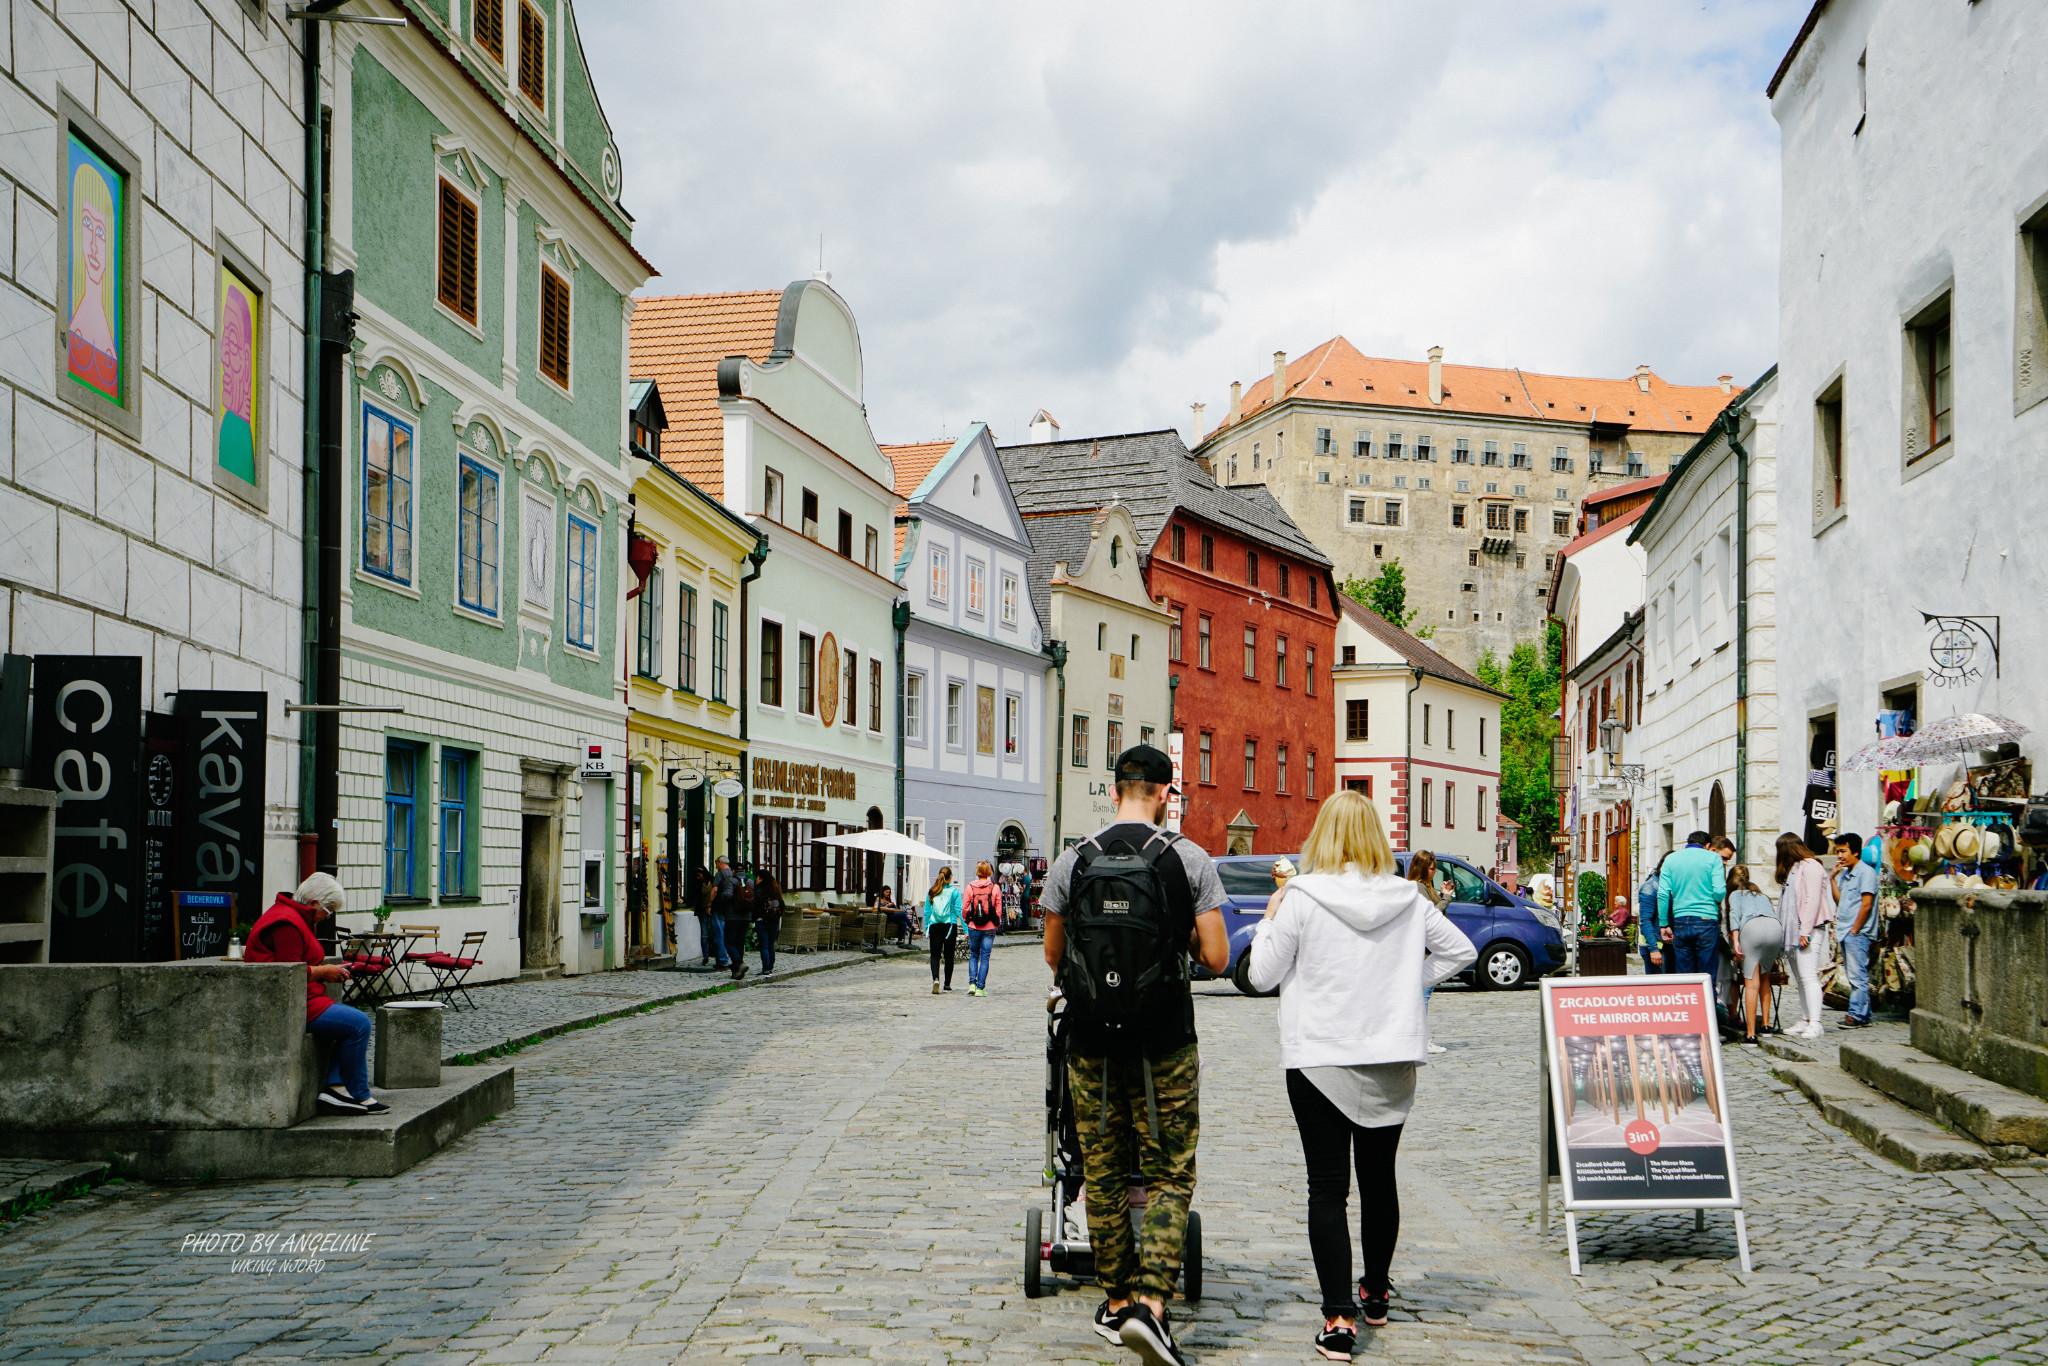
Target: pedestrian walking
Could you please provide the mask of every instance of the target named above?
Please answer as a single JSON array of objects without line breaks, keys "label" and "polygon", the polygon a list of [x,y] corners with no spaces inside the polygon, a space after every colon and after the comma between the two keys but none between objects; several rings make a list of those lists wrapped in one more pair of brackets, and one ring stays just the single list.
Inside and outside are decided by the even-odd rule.
[{"label": "pedestrian walking", "polygon": [[1703,973],[1713,982],[1717,976],[1718,944],[1723,903],[1727,894],[1725,869],[1721,858],[1707,847],[1710,837],[1704,832],[1694,832],[1687,837],[1687,846],[1671,854],[1660,868],[1658,898],[1660,933],[1668,956],[1676,955],[1671,970],[1680,973]]},{"label": "pedestrian walking", "polygon": [[962,913],[967,936],[970,980],[969,994],[978,997],[985,996],[994,937],[1003,925],[1003,897],[1001,889],[992,877],[993,867],[987,860],[977,863],[977,877],[966,886],[962,899]]},{"label": "pedestrian walking", "polygon": [[251,928],[244,950],[244,961],[263,963],[297,962],[307,964],[306,1031],[314,1036],[329,1060],[325,1083],[315,1098],[321,1113],[384,1114],[390,1108],[375,1098],[370,1088],[368,1052],[374,1028],[370,1015],[327,997],[325,983],[347,981],[351,974],[347,966],[325,964],[325,952],[316,935],[317,925],[344,909],[344,890],[332,875],[316,872],[305,879],[291,895],[281,893]]},{"label": "pedestrian walking", "polygon": [[707,968],[712,966],[717,955],[715,925],[712,910],[716,894],[716,878],[712,869],[699,866],[697,878],[696,910],[700,941],[700,966]]},{"label": "pedestrian walking", "polygon": [[1846,1028],[1870,1025],[1870,963],[1877,925],[1876,904],[1879,882],[1876,866],[1862,860],[1863,840],[1857,833],[1847,832],[1834,836],[1832,848],[1838,864],[1833,879],[1837,908],[1837,925],[1851,993],[1847,1011],[1842,1023]]},{"label": "pedestrian walking", "polygon": [[762,972],[764,976],[772,973],[776,958],[776,950],[784,908],[782,891],[772,874],[760,869],[755,877],[753,903],[753,923],[757,939]]},{"label": "pedestrian walking", "polygon": [[[1786,935],[1775,904],[1755,887],[1746,865],[1736,863],[1729,871],[1728,917],[1731,929],[1732,954],[1744,980],[1744,1043],[1757,1044],[1760,1003],[1767,998],[1768,976],[1781,957]],[[1768,1006],[1761,1007],[1765,1025],[1771,1024]]]},{"label": "pedestrian walking", "polygon": [[[1378,812],[1362,793],[1345,789],[1324,800],[1301,856],[1311,871],[1295,879],[1255,928],[1248,976],[1256,990],[1278,989],[1281,1061],[1307,1167],[1309,1240],[1321,1290],[1323,1325],[1314,1345],[1325,1359],[1350,1361],[1359,1321],[1383,1327],[1389,1314],[1391,1261],[1400,1228],[1394,1157],[1415,1095],[1416,1068],[1427,1063],[1426,990],[1476,962],[1476,949],[1417,881],[1400,879]],[[1360,1188],[1360,1240],[1364,1274],[1353,1287],[1347,1206],[1353,1171]]]},{"label": "pedestrian walking", "polygon": [[[1124,751],[1115,762],[1116,821],[1061,854],[1048,872],[1042,895],[1045,957],[1066,997],[1071,1026],[1068,1068],[1083,1162],[1088,1226],[1098,1282],[1107,1296],[1094,1313],[1093,1329],[1104,1340],[1131,1348],[1150,1366],[1182,1366],[1165,1307],[1179,1276],[1199,1137],[1199,1062],[1187,957],[1191,946],[1207,970],[1221,976],[1229,967],[1230,948],[1221,910],[1226,896],[1214,863],[1199,847],[1160,827],[1174,770],[1166,753],[1143,743]],[[1147,1193],[1141,1231],[1132,1233],[1128,1182],[1134,1161]]]},{"label": "pedestrian walking", "polygon": [[1658,903],[1663,865],[1669,856],[1668,852],[1637,889],[1637,940],[1646,975],[1665,972],[1665,960]]},{"label": "pedestrian walking", "polygon": [[1787,832],[1779,836],[1776,847],[1776,879],[1781,889],[1778,918],[1786,936],[1795,946],[1790,961],[1801,999],[1802,1020],[1785,1033],[1816,1039],[1823,1033],[1821,972],[1832,956],[1829,940],[1830,914],[1833,903],[1819,859],[1805,845],[1797,834]]},{"label": "pedestrian walking", "polygon": [[743,976],[744,964],[738,952],[730,951],[728,942],[731,936],[730,920],[735,910],[740,881],[726,856],[716,858],[711,891],[710,921],[712,946],[718,969],[731,969],[737,964]]},{"label": "pedestrian walking", "polygon": [[932,995],[941,993],[941,965],[943,959],[943,991],[950,991],[957,940],[962,924],[960,889],[953,884],[953,871],[950,865],[945,865],[928,891],[923,917],[929,948],[932,977]]},{"label": "pedestrian walking", "polygon": [[[1418,851],[1411,855],[1407,871],[1408,879],[1417,885],[1438,911],[1445,911],[1455,894],[1448,880],[1439,876],[1435,856],[1427,851]],[[1447,1051],[1444,1046],[1431,1041],[1427,1047],[1427,1053],[1434,1055]],[[1425,1009],[1433,991],[1433,984],[1424,991]],[[1269,911],[1273,908],[1274,902],[1269,900]]]}]

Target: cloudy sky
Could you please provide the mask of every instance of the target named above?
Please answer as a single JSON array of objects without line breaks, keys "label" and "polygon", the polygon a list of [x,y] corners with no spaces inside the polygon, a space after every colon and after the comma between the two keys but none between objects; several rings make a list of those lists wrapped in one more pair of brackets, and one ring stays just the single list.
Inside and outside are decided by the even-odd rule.
[{"label": "cloudy sky", "polygon": [[1340,332],[1366,353],[1415,357],[1437,343],[1451,360],[1565,373],[1624,375],[1643,362],[1678,383],[1753,377],[1775,358],[1779,140],[1762,89],[1804,15],[1808,0],[1282,0],[1248,3],[1035,0],[1027,6],[891,0],[763,5],[580,0],[582,38],[619,141],[638,246],[662,272],[650,293],[777,288],[825,263],[862,324],[871,424],[884,443],[937,438],[980,418],[1014,441],[1036,408],[1050,409],[1069,436],[1189,425],[1191,401],[1222,417],[1230,381],[1269,373],[1274,349],[1297,354]]}]

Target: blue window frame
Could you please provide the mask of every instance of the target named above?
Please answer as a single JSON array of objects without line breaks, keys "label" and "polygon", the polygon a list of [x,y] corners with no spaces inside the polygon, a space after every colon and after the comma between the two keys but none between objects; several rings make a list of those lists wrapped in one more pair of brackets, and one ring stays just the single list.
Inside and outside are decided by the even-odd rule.
[{"label": "blue window frame", "polygon": [[587,650],[595,650],[598,625],[597,598],[597,569],[598,527],[572,512],[568,517],[566,604],[567,608],[566,638],[569,644]]},{"label": "blue window frame", "polygon": [[409,743],[393,741],[387,744],[387,776],[385,802],[384,867],[384,891],[386,896],[416,897],[416,840],[418,747]]},{"label": "blue window frame", "polygon": [[365,405],[363,441],[362,567],[366,572],[404,584],[411,583],[414,429],[411,424],[372,405]]},{"label": "blue window frame", "polygon": [[466,896],[471,894],[469,877],[471,868],[469,831],[470,785],[474,756],[468,752],[444,748],[441,753],[440,828],[440,891],[443,896]]},{"label": "blue window frame", "polygon": [[499,609],[500,511],[500,475],[464,455],[460,460],[459,519],[459,600],[464,607],[495,617]]}]

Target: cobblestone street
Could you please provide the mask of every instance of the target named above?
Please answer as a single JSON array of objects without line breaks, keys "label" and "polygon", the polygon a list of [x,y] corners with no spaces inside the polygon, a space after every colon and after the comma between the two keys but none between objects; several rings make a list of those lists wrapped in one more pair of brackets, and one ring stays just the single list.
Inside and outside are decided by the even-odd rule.
[{"label": "cobblestone street", "polygon": [[[1021,1295],[1021,1211],[1040,1200],[1044,972],[1021,944],[996,955],[991,997],[931,996],[921,964],[895,960],[661,1007],[531,1045],[518,1055],[518,1106],[397,1179],[166,1188],[124,1183],[26,1219],[0,1237],[0,1360],[504,1362],[712,1361],[743,1357],[1016,1362],[1133,1360],[1086,1331],[1093,1286],[1028,1301]],[[1533,1176],[1536,993],[1480,994],[1452,988],[1436,995],[1433,1021],[1448,1050],[1426,1071],[1402,1155],[1404,1231],[1395,1263],[1396,1321],[1361,1342],[1361,1356],[1418,1361],[2048,1361],[2048,1174],[2025,1168],[1915,1176],[1874,1157],[1771,1078],[1754,1052],[1730,1051],[1728,1082],[1757,1271],[1740,1275],[1725,1213],[1694,1235],[1689,1213],[1593,1217],[1582,1284],[1567,1275],[1561,1224],[1538,1234]],[[1198,1207],[1206,1223],[1206,1299],[1181,1316],[1189,1357],[1203,1363],[1308,1361],[1314,1309],[1297,1145],[1276,1062],[1274,1004],[1207,983],[1197,989],[1205,1065]],[[320,1269],[262,1275],[226,1251],[181,1251],[198,1234],[375,1234],[367,1252],[329,1254]]]}]

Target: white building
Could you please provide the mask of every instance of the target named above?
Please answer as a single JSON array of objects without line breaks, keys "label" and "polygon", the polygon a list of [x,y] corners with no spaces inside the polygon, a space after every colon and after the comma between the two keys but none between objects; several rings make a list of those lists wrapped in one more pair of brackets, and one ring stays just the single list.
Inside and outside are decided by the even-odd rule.
[{"label": "white building", "polygon": [[1640,732],[1635,747],[1655,801],[1642,858],[1651,865],[1695,830],[1732,837],[1752,871],[1771,864],[1779,827],[1779,726],[1776,613],[1777,473],[1777,388],[1775,367],[1730,404],[1704,438],[1682,459],[1628,538],[1647,555],[1648,593],[1640,690]]},{"label": "white building", "polygon": [[[2048,510],[2039,457],[2048,435],[2048,143],[2048,84],[2033,77],[2048,61],[2048,27],[2034,4],[1928,4],[1919,0],[1841,0],[1816,6],[1768,89],[1784,141],[1779,391],[1788,410],[1782,438],[1781,503],[1789,512],[1779,556],[1788,593],[1779,648],[1786,726],[1779,752],[1781,790],[1802,791],[1813,750],[1851,752],[1872,736],[1879,709],[1908,709],[1922,722],[1955,713],[2000,712],[2034,729],[2022,751],[2039,756],[2048,735],[2048,638],[2038,626],[2043,566],[2038,541]],[[1868,833],[1880,815],[1877,783],[1858,779],[1840,790],[1842,828]]]}]

